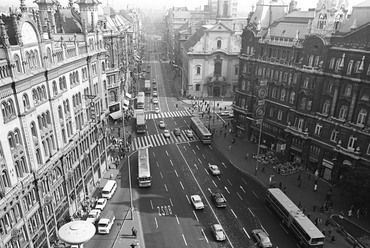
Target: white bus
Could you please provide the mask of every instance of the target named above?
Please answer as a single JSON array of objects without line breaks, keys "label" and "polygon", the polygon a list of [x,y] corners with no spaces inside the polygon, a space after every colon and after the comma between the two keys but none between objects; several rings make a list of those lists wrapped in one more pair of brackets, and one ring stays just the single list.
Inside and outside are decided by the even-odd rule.
[{"label": "white bus", "polygon": [[267,204],[273,209],[282,220],[283,222],[291,231],[299,241],[299,247],[321,248],[324,246],[325,237],[322,233],[312,222],[279,188],[270,188],[267,193],[266,200]]},{"label": "white bus", "polygon": [[151,176],[149,158],[149,149],[148,147],[138,148],[138,177],[139,187],[150,187],[151,185]]},{"label": "white bus", "polygon": [[110,199],[113,195],[117,188],[117,184],[115,180],[108,180],[104,187],[102,191],[102,197],[105,198]]},{"label": "white bus", "polygon": [[139,133],[145,133],[145,127],[146,129],[145,122],[145,114],[143,113],[139,114],[137,114],[136,117],[136,132]]},{"label": "white bus", "polygon": [[138,92],[137,97],[137,101],[136,105],[137,109],[144,109],[145,100],[145,96],[144,92]]},{"label": "white bus", "polygon": [[212,136],[210,132],[205,126],[201,120],[197,117],[192,117],[191,120],[191,127],[197,135],[204,145],[205,144],[210,144],[211,142],[211,138]]}]

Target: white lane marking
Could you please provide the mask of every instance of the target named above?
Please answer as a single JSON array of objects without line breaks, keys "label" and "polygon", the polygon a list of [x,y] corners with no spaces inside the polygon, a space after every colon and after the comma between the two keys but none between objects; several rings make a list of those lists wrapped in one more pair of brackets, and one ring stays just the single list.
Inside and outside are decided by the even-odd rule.
[{"label": "white lane marking", "polygon": [[152,209],[154,208],[152,200],[150,200],[150,204]]},{"label": "white lane marking", "polygon": [[245,233],[248,237],[250,240],[250,237],[248,233],[245,229],[244,227],[242,228]]},{"label": "white lane marking", "polygon": [[195,163],[194,166],[197,170],[198,168],[196,164]]},{"label": "white lane marking", "polygon": [[159,167],[159,164],[157,160],[156,163],[157,167]]},{"label": "white lane marking", "polygon": [[212,180],[213,183],[217,188],[217,184],[213,181],[215,180]]},{"label": "white lane marking", "polygon": [[230,192],[226,186],[224,186],[225,190],[229,193],[227,194],[230,194]]},{"label": "white lane marking", "polygon": [[199,163],[202,164],[202,161],[198,158]]},{"label": "white lane marking", "polygon": [[177,172],[178,171],[174,170],[177,177],[179,177]]},{"label": "white lane marking", "polygon": [[161,172],[160,171],[160,175],[163,180],[163,176]]},{"label": "white lane marking", "polygon": [[194,154],[196,154],[195,150],[194,149],[192,150]]},{"label": "white lane marking", "polygon": [[255,196],[258,200],[259,198],[256,193],[252,190],[252,192]]},{"label": "white lane marking", "polygon": [[200,149],[198,145],[197,144],[196,147],[199,151]]},{"label": "white lane marking", "polygon": [[230,180],[227,179],[227,180],[230,185],[231,186],[232,186],[232,182],[231,184]]},{"label": "white lane marking", "polygon": [[191,203],[188,196],[189,195],[185,195],[187,199],[187,200],[189,203],[190,205]]},{"label": "white lane marking", "polygon": [[168,152],[166,150],[166,155],[169,156]]},{"label": "white lane marking", "polygon": [[156,230],[158,227],[158,223],[156,217],[154,217],[156,226]]},{"label": "white lane marking", "polygon": [[184,234],[182,234],[183,239],[185,244],[186,247],[187,245],[187,244]]},{"label": "white lane marking", "polygon": [[217,177],[219,181],[221,181],[220,177],[218,175],[215,177]]},{"label": "white lane marking", "polygon": [[199,220],[194,210],[193,209],[193,213],[197,221],[199,222]]},{"label": "white lane marking", "polygon": [[174,206],[171,198],[169,198],[170,203],[172,207]]},{"label": "white lane marking", "polygon": [[246,181],[242,178],[242,181],[247,185],[248,185]]},{"label": "white lane marking", "polygon": [[237,193],[238,196],[242,201],[243,199],[237,191]]},{"label": "white lane marking", "polygon": [[231,211],[236,219],[237,218],[238,218],[234,211],[231,209]]},{"label": "white lane marking", "polygon": [[261,227],[265,233],[269,236],[269,235],[265,228],[261,225]]},{"label": "white lane marking", "polygon": [[168,189],[165,183],[164,185],[165,189],[168,193]]},{"label": "white lane marking", "polygon": [[176,222],[177,220],[178,225],[180,225],[180,223],[177,215],[175,213]]},{"label": "white lane marking", "polygon": [[170,164],[173,166],[174,166],[172,160],[170,160]]},{"label": "white lane marking", "polygon": [[207,174],[210,175],[207,169],[205,168],[204,168]]},{"label": "white lane marking", "polygon": [[288,234],[288,229],[287,231],[284,225],[283,226],[281,222],[280,225],[284,231]]},{"label": "white lane marking", "polygon": [[252,209],[248,208],[249,212],[251,213],[254,218],[255,216],[251,210]]},{"label": "white lane marking", "polygon": [[158,205],[157,207],[159,216],[161,216],[162,215],[160,211],[160,207]]},{"label": "white lane marking", "polygon": [[240,184],[240,188],[245,194],[246,192],[242,186]]},{"label": "white lane marking", "polygon": [[168,209],[169,214],[172,215],[172,210],[170,206],[168,205],[167,209]]},{"label": "white lane marking", "polygon": [[202,155],[205,160],[205,155],[203,153]]},{"label": "white lane marking", "polygon": [[222,164],[226,169],[227,167],[225,164],[225,163],[222,162]]},{"label": "white lane marking", "polygon": [[180,180],[180,184],[183,190],[184,190],[184,187],[181,181]]},{"label": "white lane marking", "polygon": [[203,236],[204,236],[207,243],[209,243],[208,239],[203,229],[201,229],[201,232]]}]

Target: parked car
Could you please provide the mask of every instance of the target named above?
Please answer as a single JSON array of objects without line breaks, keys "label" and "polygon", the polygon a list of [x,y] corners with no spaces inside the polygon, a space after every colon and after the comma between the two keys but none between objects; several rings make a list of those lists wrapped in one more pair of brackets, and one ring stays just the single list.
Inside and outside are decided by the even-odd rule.
[{"label": "parked car", "polygon": [[193,138],[194,136],[193,131],[189,129],[185,130],[185,132],[188,138]]},{"label": "parked car", "polygon": [[266,248],[272,247],[272,244],[266,232],[265,232],[261,229],[255,229],[251,231],[253,236],[261,247]]},{"label": "parked car", "polygon": [[226,240],[226,236],[224,231],[221,225],[219,224],[213,224],[211,227],[211,229],[212,233],[217,241],[224,241]]},{"label": "parked car", "polygon": [[94,224],[99,220],[101,214],[101,210],[97,209],[94,209],[90,211],[87,217],[86,221],[90,222]]},{"label": "parked car", "polygon": [[154,96],[152,97],[157,97],[158,95],[157,91],[153,91],[152,95]]},{"label": "parked car", "polygon": [[161,128],[165,128],[166,126],[165,122],[162,120],[159,122],[159,127]]},{"label": "parked car", "polygon": [[166,138],[170,138],[170,131],[167,129],[165,129],[163,133],[164,137]]},{"label": "parked car", "polygon": [[221,207],[226,207],[226,200],[222,194],[220,193],[211,193],[212,199],[216,207],[220,208]]},{"label": "parked car", "polygon": [[107,199],[105,198],[99,198],[97,201],[96,206],[95,204],[95,209],[101,210],[102,211],[105,207],[107,203]]},{"label": "parked car", "polygon": [[180,136],[181,135],[181,131],[180,128],[175,128],[174,131],[173,130],[175,136]]},{"label": "parked car", "polygon": [[213,165],[209,164],[208,166],[209,170],[210,171],[212,175],[220,175],[220,171],[218,166],[217,165]]},{"label": "parked car", "polygon": [[204,205],[202,201],[200,196],[198,195],[192,195],[191,198],[191,202],[195,209],[204,209]]}]

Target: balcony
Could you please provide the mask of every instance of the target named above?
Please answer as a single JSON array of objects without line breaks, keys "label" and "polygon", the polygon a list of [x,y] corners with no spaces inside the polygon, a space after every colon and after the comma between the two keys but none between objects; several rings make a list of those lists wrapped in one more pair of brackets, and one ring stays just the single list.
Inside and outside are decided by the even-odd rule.
[{"label": "balcony", "polygon": [[293,135],[299,137],[303,139],[308,139],[309,137],[308,129],[306,128],[304,131],[300,128],[294,127],[296,126],[292,126],[291,127],[290,122],[287,127],[284,130],[284,131]]},{"label": "balcony", "polygon": [[356,149],[349,147],[346,148],[340,145],[342,144],[341,140],[339,140],[337,145],[333,150],[344,155],[351,157],[354,159],[358,160],[359,159],[361,154],[360,149],[358,146]]},{"label": "balcony", "polygon": [[249,111],[248,108],[245,108],[238,106],[234,103],[235,104],[232,104],[233,111],[235,111],[245,115],[252,115],[252,112]]}]

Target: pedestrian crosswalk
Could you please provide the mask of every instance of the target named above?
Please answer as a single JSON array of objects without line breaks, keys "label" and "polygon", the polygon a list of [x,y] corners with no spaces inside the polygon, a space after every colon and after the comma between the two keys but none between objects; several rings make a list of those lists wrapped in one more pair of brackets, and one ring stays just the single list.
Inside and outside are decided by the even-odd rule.
[{"label": "pedestrian crosswalk", "polygon": [[188,116],[192,116],[192,114],[191,112],[187,110],[182,110],[184,111],[177,111],[167,112],[163,112],[156,114],[158,113],[147,113],[145,114],[145,118],[146,120],[155,119],[169,118],[174,117]]},{"label": "pedestrian crosswalk", "polygon": [[186,134],[184,130],[181,130],[181,134],[178,136],[174,135],[174,133],[170,131],[170,137],[164,137],[164,134],[162,133],[139,137],[134,138],[132,143],[131,146],[131,151],[134,151],[141,147],[150,146],[155,147],[176,143],[187,142],[191,141],[195,141],[199,140],[197,136],[195,134],[193,137],[189,138]]}]

